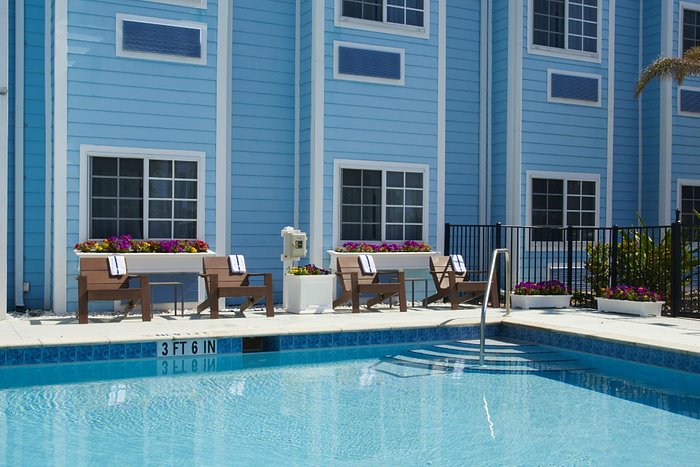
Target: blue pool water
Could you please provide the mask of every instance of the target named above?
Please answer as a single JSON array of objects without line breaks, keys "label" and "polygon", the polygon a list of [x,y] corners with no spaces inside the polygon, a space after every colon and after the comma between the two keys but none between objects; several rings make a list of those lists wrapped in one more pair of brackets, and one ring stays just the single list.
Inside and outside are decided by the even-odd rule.
[{"label": "blue pool water", "polygon": [[236,355],[205,358],[131,361],[0,368],[0,465],[448,465],[700,465],[700,376],[532,345],[492,342],[484,371],[473,371],[474,345],[463,342]]}]

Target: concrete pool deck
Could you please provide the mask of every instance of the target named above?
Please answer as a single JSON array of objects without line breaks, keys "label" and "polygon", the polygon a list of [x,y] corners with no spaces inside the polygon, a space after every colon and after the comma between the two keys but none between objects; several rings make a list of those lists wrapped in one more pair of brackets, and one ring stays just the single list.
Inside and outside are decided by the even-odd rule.
[{"label": "concrete pool deck", "polygon": [[[106,344],[187,338],[246,337],[323,333],[477,325],[480,321],[480,307],[472,306],[453,311],[447,306],[436,306],[429,309],[418,307],[411,308],[405,313],[399,313],[397,308],[380,307],[374,312],[362,311],[359,315],[344,310],[320,315],[296,315],[277,310],[275,318],[266,318],[263,310],[240,312],[224,312],[219,320],[210,320],[208,314],[175,316],[171,313],[156,314],[151,322],[142,322],[140,315],[90,318],[90,323],[80,326],[74,317],[29,317],[0,321],[0,348],[93,344]],[[700,355],[700,320],[663,317],[641,317],[598,312],[589,309],[513,310],[510,316],[504,316],[506,310],[488,308],[487,324],[508,323],[535,328],[628,343],[650,346]]]}]

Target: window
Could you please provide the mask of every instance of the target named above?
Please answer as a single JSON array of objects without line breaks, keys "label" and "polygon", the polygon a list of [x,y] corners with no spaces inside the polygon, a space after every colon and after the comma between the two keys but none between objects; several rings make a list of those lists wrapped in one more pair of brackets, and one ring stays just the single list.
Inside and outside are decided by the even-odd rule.
[{"label": "window", "polygon": [[680,203],[681,213],[681,219],[684,225],[697,227],[700,226],[700,220],[695,216],[694,211],[700,212],[700,185],[681,185],[681,199]]},{"label": "window", "polygon": [[[592,180],[584,180],[549,178],[531,178],[531,225],[535,227],[554,227],[561,228],[569,225],[577,227],[596,227],[596,182]],[[532,241],[563,241],[563,234],[561,230],[555,229],[535,229],[532,235]]]},{"label": "window", "polygon": [[340,241],[395,241],[412,240],[423,241],[424,219],[424,173],[394,170],[341,168],[340,172],[341,186]]},{"label": "window", "polygon": [[678,96],[678,108],[681,115],[700,117],[700,88],[679,87]]},{"label": "window", "polygon": [[691,48],[696,46],[700,46],[700,11],[684,8],[683,7],[682,22],[683,20],[682,29],[682,52],[684,53]]},{"label": "window", "polygon": [[600,90],[601,82],[600,75],[566,72],[561,72],[558,70],[548,69],[548,100],[552,102],[559,102],[573,104],[595,106],[600,106]]},{"label": "window", "polygon": [[155,158],[114,157],[95,156],[90,158],[90,211],[89,238],[105,238],[110,236],[127,234],[137,239],[169,239],[173,238],[192,239],[197,238],[198,201],[198,161]]},{"label": "window", "polygon": [[555,49],[559,49],[590,54],[598,54],[598,35],[599,15],[598,0],[534,0],[532,4],[531,41],[532,45]]},{"label": "window", "polygon": [[344,42],[334,41],[334,79],[338,79],[397,85],[404,85],[404,49],[391,48]]},{"label": "window", "polygon": [[203,9],[207,9],[207,0],[147,0],[152,2],[163,3],[182,6]]},{"label": "window", "polygon": [[428,37],[429,9],[430,0],[335,0],[335,26],[383,32],[420,37]]},{"label": "window", "polygon": [[116,52],[117,56],[198,64],[206,64],[206,36],[207,28],[206,24],[117,14]]}]

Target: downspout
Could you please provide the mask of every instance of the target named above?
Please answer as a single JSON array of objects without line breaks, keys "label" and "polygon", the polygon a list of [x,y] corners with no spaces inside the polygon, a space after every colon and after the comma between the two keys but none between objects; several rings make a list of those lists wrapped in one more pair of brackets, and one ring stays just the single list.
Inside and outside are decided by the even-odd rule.
[{"label": "downspout", "polygon": [[14,255],[14,298],[17,311],[24,311],[24,300],[24,0],[16,0],[15,9],[15,130],[14,138],[15,142],[14,159],[15,163],[14,172],[14,244],[15,248]]},{"label": "downspout", "polygon": [[[0,91],[0,186],[8,187],[8,137],[9,127],[8,123],[9,115],[9,81],[9,7],[8,0],[0,0],[0,45]],[[0,319],[7,319],[7,248],[0,248]],[[7,214],[7,202],[0,202],[0,245],[7,245]]]}]

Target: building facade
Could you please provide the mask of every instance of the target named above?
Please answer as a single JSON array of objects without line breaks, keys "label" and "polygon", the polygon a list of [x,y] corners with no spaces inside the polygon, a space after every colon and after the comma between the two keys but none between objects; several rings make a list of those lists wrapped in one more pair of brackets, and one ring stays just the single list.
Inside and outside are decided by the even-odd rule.
[{"label": "building facade", "polygon": [[655,82],[637,99],[633,91],[640,70],[660,55],[675,56],[700,43],[700,0],[260,0],[255,2],[212,0],[0,0],[0,175],[8,202],[0,205],[0,307],[24,307],[71,311],[76,309],[78,257],[72,252],[74,243],[125,233],[140,238],[196,238],[206,240],[217,254],[244,253],[252,269],[273,272],[281,293],[281,227],[292,225],[309,234],[309,262],[328,265],[327,251],[346,241],[426,241],[441,251],[445,223],[607,226],[636,224],[638,213],[647,224],[669,224],[677,207],[688,219],[700,204],[700,80],[690,77],[682,84]]}]

